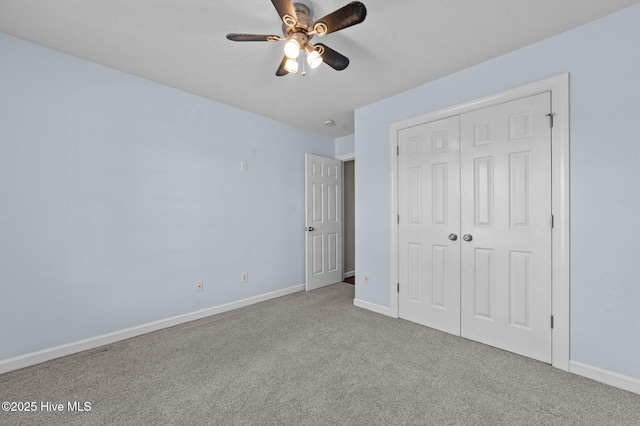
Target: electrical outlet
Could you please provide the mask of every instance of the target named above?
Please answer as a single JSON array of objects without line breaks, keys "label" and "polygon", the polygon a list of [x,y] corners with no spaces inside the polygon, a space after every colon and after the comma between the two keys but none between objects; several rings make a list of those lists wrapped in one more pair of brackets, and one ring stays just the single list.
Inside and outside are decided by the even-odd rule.
[{"label": "electrical outlet", "polygon": [[241,275],[241,282],[243,283],[247,283],[249,279],[248,276],[248,272],[242,272]]},{"label": "electrical outlet", "polygon": [[243,172],[247,172],[248,168],[248,165],[246,161],[241,161],[241,165],[240,170]]},{"label": "electrical outlet", "polygon": [[370,284],[370,277],[369,275],[365,275],[364,279],[364,283],[366,284]]},{"label": "electrical outlet", "polygon": [[203,287],[203,281],[196,281],[195,284],[195,291],[198,292],[202,292],[204,288]]}]

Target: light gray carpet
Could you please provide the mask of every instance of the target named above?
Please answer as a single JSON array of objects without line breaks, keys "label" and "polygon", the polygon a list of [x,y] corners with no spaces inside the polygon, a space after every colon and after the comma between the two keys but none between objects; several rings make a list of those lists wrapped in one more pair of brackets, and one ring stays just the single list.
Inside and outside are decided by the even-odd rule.
[{"label": "light gray carpet", "polygon": [[311,292],[303,292],[149,334],[13,372],[0,376],[0,401],[50,401],[55,402],[90,401],[92,410],[84,413],[0,413],[0,425],[34,424],[59,425],[89,424],[342,425],[458,424],[471,425],[636,425],[640,424],[640,396],[554,369],[545,364],[401,320],[396,320],[353,307],[354,286],[338,284]]}]

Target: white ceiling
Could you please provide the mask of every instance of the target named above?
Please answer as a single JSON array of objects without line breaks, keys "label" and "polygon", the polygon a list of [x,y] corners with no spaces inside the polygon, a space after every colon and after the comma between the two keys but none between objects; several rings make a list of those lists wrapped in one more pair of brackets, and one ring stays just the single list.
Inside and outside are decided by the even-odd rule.
[{"label": "white ceiling", "polygon": [[[0,31],[94,62],[334,138],[351,134],[354,130],[353,111],[358,108],[525,46],[640,2],[636,0],[364,0],[368,13],[364,23],[323,37],[322,42],[350,58],[350,66],[340,73],[325,65],[301,75],[274,76],[282,57],[282,43],[241,43],[228,41],[224,36],[230,32],[272,34],[281,34],[281,22],[271,2],[265,0],[0,0]],[[321,17],[346,4],[350,0],[301,0],[310,7],[314,18]],[[323,125],[325,119],[333,119],[337,125],[329,128]]]}]

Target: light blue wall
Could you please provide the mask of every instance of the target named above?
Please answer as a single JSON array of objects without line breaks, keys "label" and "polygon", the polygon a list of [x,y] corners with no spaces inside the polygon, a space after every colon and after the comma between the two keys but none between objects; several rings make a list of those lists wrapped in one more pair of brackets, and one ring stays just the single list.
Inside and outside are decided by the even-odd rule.
[{"label": "light blue wall", "polygon": [[[304,283],[304,152],[333,157],[334,141],[318,135],[0,34],[0,360],[66,343]],[[204,280],[205,292],[195,293],[194,281]],[[240,272],[249,271],[250,283],[240,284]],[[240,161],[248,161],[248,173],[240,173]]]},{"label": "light blue wall", "polygon": [[[640,166],[640,4],[544,41],[357,110],[355,114],[355,143],[358,165],[356,172],[356,232],[357,298],[384,306],[389,306],[390,210],[389,127],[391,123],[564,73],[570,72],[571,263],[571,359],[640,379],[640,281],[638,267],[640,232]],[[364,285],[363,275],[370,275],[372,284]]]},{"label": "light blue wall", "polygon": [[335,140],[335,156],[336,158],[340,156],[347,155],[355,153],[355,136],[354,134],[342,137]]}]

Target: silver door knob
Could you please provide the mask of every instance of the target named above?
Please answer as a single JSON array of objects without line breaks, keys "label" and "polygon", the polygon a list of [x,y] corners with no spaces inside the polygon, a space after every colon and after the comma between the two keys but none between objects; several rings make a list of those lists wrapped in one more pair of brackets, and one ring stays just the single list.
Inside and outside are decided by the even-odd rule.
[{"label": "silver door knob", "polygon": [[470,240],[471,242],[473,238],[472,235],[468,234],[466,234],[463,236],[463,240],[469,242]]},{"label": "silver door knob", "polygon": [[449,233],[448,239],[452,241],[456,241],[458,237],[457,234],[453,233],[451,233],[450,235]]},{"label": "silver door knob", "polygon": [[310,232],[314,231],[314,228],[312,227],[308,227],[304,229],[308,231]]}]

